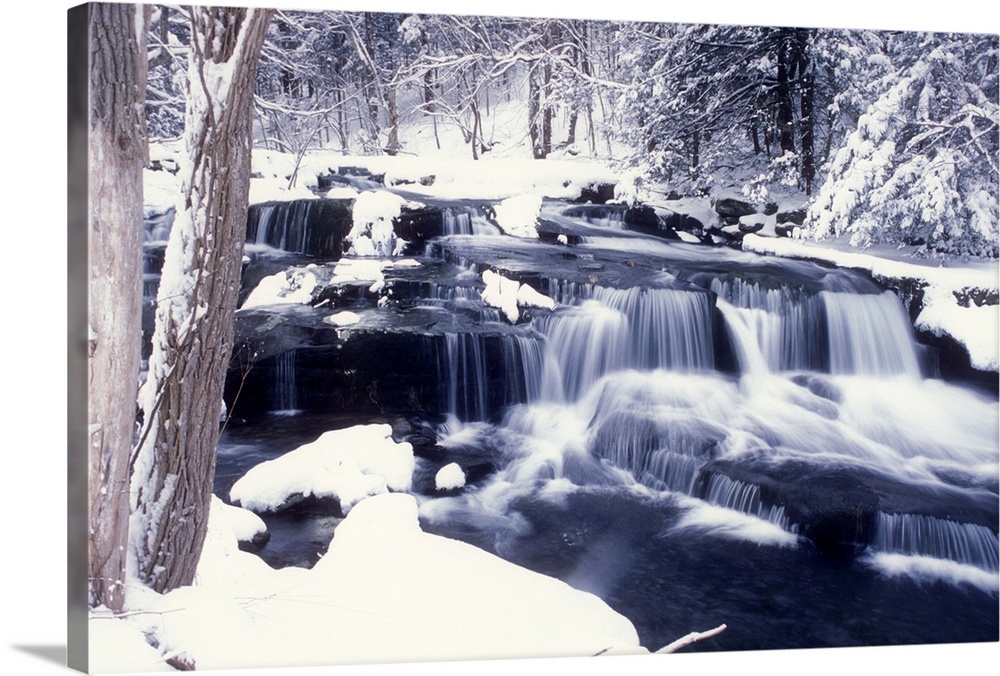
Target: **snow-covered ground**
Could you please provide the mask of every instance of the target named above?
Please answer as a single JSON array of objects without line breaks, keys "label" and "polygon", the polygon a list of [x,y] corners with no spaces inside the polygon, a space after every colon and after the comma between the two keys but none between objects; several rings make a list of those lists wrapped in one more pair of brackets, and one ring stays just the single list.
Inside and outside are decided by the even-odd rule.
[{"label": "snow-covered ground", "polygon": [[[274,571],[256,556],[237,549],[237,533],[248,534],[243,512],[214,498],[207,541],[195,584],[161,596],[136,585],[129,589],[126,614],[117,618],[98,610],[91,614],[91,668],[93,673],[169,671],[168,658],[195,664],[201,669],[409,662],[644,653],[633,625],[594,595],[575,590],[562,582],[515,566],[472,546],[419,530],[416,500],[409,495],[384,493],[360,501],[337,529],[328,551],[312,569],[288,568]],[[277,472],[272,489],[284,487],[285,473]],[[146,636],[156,637],[157,649],[147,643]]]}]

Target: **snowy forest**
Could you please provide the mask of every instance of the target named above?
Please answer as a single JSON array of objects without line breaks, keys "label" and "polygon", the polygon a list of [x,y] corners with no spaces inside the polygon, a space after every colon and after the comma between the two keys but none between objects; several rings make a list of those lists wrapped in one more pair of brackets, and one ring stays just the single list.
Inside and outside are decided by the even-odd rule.
[{"label": "snowy forest", "polygon": [[[436,148],[440,149],[440,128],[460,129],[467,156],[476,159],[519,136],[517,145],[536,159],[573,154],[605,159],[683,195],[705,194],[731,182],[754,203],[764,204],[774,192],[812,197],[804,232],[818,238],[849,235],[854,245],[920,243],[931,253],[997,257],[997,36],[748,26],[723,26],[442,15],[283,11],[274,18],[262,51],[256,83],[255,146],[299,154],[310,148],[335,148],[347,154],[413,154],[400,130],[418,123],[432,127]],[[183,127],[187,18],[183,11],[160,8],[151,20],[148,109],[151,138],[176,137]],[[523,129],[498,128],[497,118],[510,103],[524,108]]]},{"label": "snowy forest", "polygon": [[1000,284],[998,35],[330,10],[306,11],[97,3],[69,11],[85,38],[78,70],[89,165],[88,401],[86,525],[88,654],[71,650],[71,666],[96,673],[530,657],[624,655],[998,641]]}]

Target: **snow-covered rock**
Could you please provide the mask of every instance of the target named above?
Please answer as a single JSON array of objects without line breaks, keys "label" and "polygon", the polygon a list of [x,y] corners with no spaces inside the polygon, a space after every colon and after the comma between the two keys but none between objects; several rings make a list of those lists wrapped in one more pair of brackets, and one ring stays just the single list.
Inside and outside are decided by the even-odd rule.
[{"label": "snow-covered rock", "polygon": [[398,254],[397,247],[401,241],[396,236],[393,224],[394,219],[398,218],[402,208],[408,202],[401,197],[388,191],[365,191],[356,198],[353,209],[353,226],[346,239],[351,245],[350,251],[353,255],[385,258]]},{"label": "snow-covered rock", "polygon": [[511,280],[491,270],[485,270],[481,276],[486,287],[481,294],[482,299],[490,306],[500,309],[508,320],[512,323],[516,323],[520,316],[519,306],[537,307],[550,310],[555,309],[556,305],[555,301],[525,284],[520,284],[515,280]]},{"label": "snow-covered rock", "polygon": [[243,303],[242,309],[279,304],[307,304],[311,302],[318,282],[316,277],[311,270],[291,269],[286,271],[274,274],[261,280]]},{"label": "snow-covered rock", "polygon": [[357,313],[349,311],[342,311],[326,317],[324,321],[339,327],[351,326],[358,323],[361,318]]},{"label": "snow-covered rock", "polygon": [[495,217],[496,222],[506,234],[524,238],[538,238],[538,233],[536,227],[542,204],[542,197],[532,194],[527,194],[509,198],[494,207]]},{"label": "snow-covered rock", "polygon": [[277,511],[303,499],[337,499],[344,514],[365,497],[393,490],[404,491],[409,489],[415,464],[412,448],[408,442],[398,443],[391,438],[391,426],[382,424],[357,426],[325,433],[315,441],[304,445],[280,457],[255,466],[234,484],[230,492],[230,499],[244,508],[259,512]]},{"label": "snow-covered rock", "polygon": [[453,462],[442,467],[435,475],[435,488],[440,491],[447,491],[462,488],[466,482],[466,476],[460,465]]}]

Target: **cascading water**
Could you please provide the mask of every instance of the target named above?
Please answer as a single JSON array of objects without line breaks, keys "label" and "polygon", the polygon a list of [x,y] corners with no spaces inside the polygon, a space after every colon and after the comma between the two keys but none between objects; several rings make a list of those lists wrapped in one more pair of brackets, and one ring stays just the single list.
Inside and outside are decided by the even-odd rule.
[{"label": "cascading water", "polygon": [[973,524],[966,524],[924,515],[879,513],[876,538],[873,547],[876,551],[941,559],[975,567],[994,573],[1000,564],[997,535],[984,526]]},{"label": "cascading water", "polygon": [[[633,620],[649,645],[670,641],[699,623],[732,623],[726,647],[747,648],[996,639],[998,408],[996,397],[924,377],[913,331],[898,299],[851,272],[638,236],[593,213],[587,223],[567,214],[549,223],[574,225],[573,238],[543,241],[503,237],[474,208],[443,208],[443,238],[432,240],[412,276],[386,270],[386,288],[396,290],[391,303],[378,305],[364,294],[334,296],[345,308],[355,303],[376,318],[380,342],[417,331],[428,348],[406,353],[414,361],[426,360],[434,396],[404,414],[425,416],[442,437],[425,460],[433,469],[440,453],[468,469],[489,465],[457,495],[421,495],[421,521],[425,529],[474,542],[516,562],[592,589]],[[557,302],[555,310],[528,308],[515,324],[483,301],[481,272],[490,269],[534,287]],[[294,409],[309,399],[304,378],[292,383],[276,359],[274,407]],[[955,628],[930,629],[947,612]],[[879,617],[878,626],[844,618]]]},{"label": "cascading water", "polygon": [[712,280],[710,288],[733,309],[727,320],[731,330],[736,323],[744,326],[763,357],[768,371],[825,370],[826,349],[823,341],[826,331],[823,302],[820,296],[805,292],[800,288],[782,285],[769,288],[737,277],[725,280]]},{"label": "cascading water", "polygon": [[905,375],[915,379],[922,376],[914,345],[911,327],[899,300],[889,291],[880,294],[864,294],[823,292],[822,297],[826,312],[830,344],[830,368],[832,373],[878,376]]},{"label": "cascading water", "polygon": [[464,209],[456,207],[450,207],[443,210],[443,232],[445,236],[460,235],[501,235],[499,229],[488,221],[485,217],[473,209]]},{"label": "cascading water", "polygon": [[283,414],[292,414],[298,411],[298,397],[296,379],[296,350],[291,350],[280,354],[274,358],[274,370],[273,383],[274,393],[273,397],[274,403],[274,411]]}]

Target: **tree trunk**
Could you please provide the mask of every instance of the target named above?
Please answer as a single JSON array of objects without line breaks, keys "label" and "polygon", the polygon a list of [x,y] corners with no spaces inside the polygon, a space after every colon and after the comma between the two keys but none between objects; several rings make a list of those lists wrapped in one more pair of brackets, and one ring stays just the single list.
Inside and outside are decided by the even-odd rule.
[{"label": "tree trunk", "polygon": [[122,610],[128,533],[128,468],[135,428],[141,336],[143,187],[142,172],[148,152],[143,108],[146,83],[145,32],[136,17],[137,5],[96,3],[89,5],[90,62],[89,197],[90,214],[88,319],[90,332],[89,353],[89,559],[90,605],[103,605],[116,612]]},{"label": "tree trunk", "polygon": [[528,97],[529,134],[531,142],[533,155],[535,159],[544,159],[544,154],[541,147],[541,135],[539,127],[539,119],[540,109],[539,100],[541,90],[537,80],[537,75],[536,68],[532,68],[528,76],[528,82],[529,86]]},{"label": "tree trunk", "polygon": [[798,70],[802,83],[800,95],[800,125],[801,178],[805,186],[806,194],[811,195],[812,184],[815,177],[814,142],[814,131],[815,127],[814,116],[814,70],[810,57],[810,31],[806,29],[798,29],[797,33],[799,48],[798,59],[799,57]]},{"label": "tree trunk", "polygon": [[398,136],[399,118],[397,100],[397,91],[395,83],[390,83],[387,87],[388,121],[388,136],[386,150],[386,155],[395,156],[400,147]]},{"label": "tree trunk", "polygon": [[689,170],[690,175],[694,176],[698,171],[700,163],[700,132],[696,131],[692,134],[691,147],[691,160]]},{"label": "tree trunk", "polygon": [[132,484],[135,500],[131,525],[139,578],[156,591],[163,592],[192,583],[206,534],[215,465],[224,375],[230,360],[234,319],[245,235],[250,165],[253,86],[259,52],[271,17],[271,11],[229,8],[195,8],[192,12],[192,38],[185,131],[187,154],[183,192],[166,253],[158,300],[149,375],[140,395],[144,421]]},{"label": "tree trunk", "polygon": [[778,48],[777,83],[777,123],[780,149],[783,153],[795,151],[794,134],[794,110],[792,102],[791,87],[796,61],[793,53],[794,49],[794,38],[790,36],[790,29],[782,28]]}]

